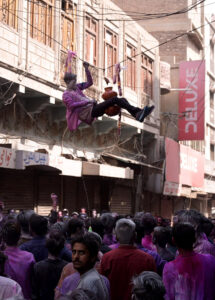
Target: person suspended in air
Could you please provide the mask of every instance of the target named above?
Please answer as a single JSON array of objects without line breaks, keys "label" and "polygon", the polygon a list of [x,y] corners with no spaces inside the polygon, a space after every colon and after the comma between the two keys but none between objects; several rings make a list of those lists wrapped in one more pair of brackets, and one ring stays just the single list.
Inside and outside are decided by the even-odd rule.
[{"label": "person suspended in air", "polygon": [[154,110],[154,106],[146,106],[142,109],[131,105],[129,103],[125,98],[116,96],[103,102],[99,103],[95,100],[89,99],[82,91],[86,89],[93,85],[93,80],[89,68],[89,63],[85,62],[84,61],[83,65],[85,69],[87,80],[86,82],[77,83],[77,75],[70,72],[65,72],[64,79],[67,87],[63,94],[63,101],[67,109],[66,116],[68,127],[70,131],[76,130],[81,122],[91,125],[96,118],[104,115],[106,110],[110,107],[116,105],[123,109],[126,109],[138,122],[143,122],[146,117]]}]

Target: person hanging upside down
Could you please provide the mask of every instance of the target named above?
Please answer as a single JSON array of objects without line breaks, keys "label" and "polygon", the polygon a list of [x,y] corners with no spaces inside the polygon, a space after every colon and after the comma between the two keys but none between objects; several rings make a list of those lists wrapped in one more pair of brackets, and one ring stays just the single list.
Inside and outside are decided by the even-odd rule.
[{"label": "person hanging upside down", "polygon": [[87,78],[87,82],[77,84],[77,75],[72,73],[65,73],[64,78],[67,88],[63,94],[63,101],[67,109],[66,116],[68,127],[70,131],[76,130],[80,123],[83,122],[91,125],[95,118],[99,117],[104,115],[106,109],[116,104],[121,108],[126,109],[137,121],[143,122],[145,118],[154,110],[154,106],[146,106],[142,109],[131,105],[129,103],[125,98],[120,97],[114,97],[105,101],[101,103],[97,103],[96,100],[92,100],[87,97],[83,92],[84,89],[88,88],[93,85],[92,77],[89,68],[89,63],[85,62],[83,64]]}]

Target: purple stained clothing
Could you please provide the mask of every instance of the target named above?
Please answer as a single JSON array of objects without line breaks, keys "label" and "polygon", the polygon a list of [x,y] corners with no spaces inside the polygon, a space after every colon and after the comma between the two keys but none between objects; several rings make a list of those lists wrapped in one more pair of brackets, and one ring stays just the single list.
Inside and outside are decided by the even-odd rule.
[{"label": "purple stained clothing", "polygon": [[161,277],[163,272],[164,267],[167,262],[168,261],[163,260],[158,253],[145,248],[140,245],[136,245],[138,249],[139,249],[145,252],[146,253],[147,253],[153,257],[155,261],[157,272]]},{"label": "purple stained clothing", "polygon": [[7,255],[8,259],[5,264],[5,272],[8,277],[14,280],[18,283],[19,283],[22,289],[24,296],[27,300],[31,298],[31,282],[33,267],[35,260],[33,254],[26,251],[22,251],[17,247],[7,247],[4,252],[5,255]]},{"label": "purple stained clothing", "polygon": [[[65,295],[70,292],[74,291],[78,286],[80,282],[81,278],[80,274],[77,272],[70,275],[63,280],[62,287],[60,289],[60,293],[61,295]],[[107,287],[108,292],[110,291],[109,280],[104,276],[100,275],[103,279],[106,287]]]},{"label": "purple stained clothing", "polygon": [[163,275],[163,280],[166,290],[166,300],[215,300],[215,259],[212,255],[199,254],[194,252],[190,252],[190,254],[184,255],[180,255],[173,261],[166,264],[164,268]]},{"label": "purple stained clothing", "polygon": [[116,244],[109,245],[109,248],[113,249],[111,250],[118,248],[120,244],[118,243],[114,243]]},{"label": "purple stained clothing", "polygon": [[208,241],[207,237],[203,232],[198,238],[194,246],[194,250],[196,253],[205,254],[210,254],[214,256],[215,256],[215,245],[214,245]]},{"label": "purple stained clothing", "polygon": [[104,234],[103,238],[103,242],[104,244],[109,246],[110,245],[117,244],[117,241],[115,235],[114,236],[111,232],[110,234]]},{"label": "purple stained clothing", "polygon": [[91,74],[89,70],[85,68],[87,78],[87,82],[85,82],[78,84],[76,90],[66,90],[63,94],[63,101],[66,106],[67,111],[66,112],[66,116],[68,128],[72,131],[76,129],[82,121],[88,124],[91,124],[94,120],[95,119],[91,117],[91,113],[95,100],[92,100],[86,97],[82,91],[85,89],[90,87],[93,83]]},{"label": "purple stained clothing", "polygon": [[153,244],[152,239],[152,235],[145,235],[142,239],[142,246],[147,249],[152,251],[157,252],[156,246]]}]

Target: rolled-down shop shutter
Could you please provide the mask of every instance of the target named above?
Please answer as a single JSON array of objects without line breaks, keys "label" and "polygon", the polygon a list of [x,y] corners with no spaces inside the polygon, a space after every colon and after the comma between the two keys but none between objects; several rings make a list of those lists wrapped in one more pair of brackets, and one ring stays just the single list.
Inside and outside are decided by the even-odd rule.
[{"label": "rolled-down shop shutter", "polygon": [[33,176],[32,172],[29,172],[25,170],[11,170],[2,168],[0,171],[0,197],[3,199],[6,211],[10,209],[20,210],[21,209],[27,210],[28,209],[34,209],[34,199],[33,195],[34,191],[33,184]]},{"label": "rolled-down shop shutter", "polygon": [[48,216],[52,207],[52,202],[50,197],[51,193],[54,193],[58,195],[58,199],[60,203],[61,199],[61,176],[55,173],[54,174],[46,172],[38,174],[37,195],[38,200],[37,204],[37,208],[38,214],[46,216]]},{"label": "rolled-down shop shutter", "polygon": [[115,187],[112,194],[110,202],[110,208],[111,212],[116,212],[119,214],[125,215],[133,213],[132,212],[132,194],[131,187],[128,187],[120,185],[121,186],[117,185],[119,186],[115,186]]}]

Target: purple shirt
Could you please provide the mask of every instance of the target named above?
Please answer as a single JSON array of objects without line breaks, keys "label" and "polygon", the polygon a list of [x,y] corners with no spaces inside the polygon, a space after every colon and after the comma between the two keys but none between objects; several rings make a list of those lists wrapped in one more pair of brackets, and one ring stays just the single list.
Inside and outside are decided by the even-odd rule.
[{"label": "purple shirt", "polygon": [[[117,241],[115,235],[114,236],[111,232],[110,234],[104,234],[103,241],[104,244],[109,246],[110,245],[117,244]],[[119,244],[118,245],[119,247]]]},{"label": "purple shirt", "polygon": [[33,254],[26,251],[22,251],[17,247],[7,247],[4,252],[5,255],[7,255],[8,259],[5,264],[5,272],[7,276],[19,283],[22,289],[24,296],[27,300],[31,298],[31,279],[33,268],[35,261]]},{"label": "purple shirt", "polygon": [[194,252],[189,252],[191,253],[185,256],[180,255],[173,261],[166,264],[164,268],[163,275],[163,280],[166,290],[166,300],[215,300],[215,259],[213,256],[209,255],[198,254]]},{"label": "purple shirt", "polygon": [[[63,280],[62,287],[61,286],[60,291],[61,295],[65,295],[70,292],[74,291],[78,286],[81,279],[81,277],[79,273],[77,272],[70,275]],[[107,287],[108,293],[110,290],[109,281],[105,276],[99,275],[103,278],[105,286]],[[93,289],[92,291],[94,291]]]},{"label": "purple shirt", "polygon": [[[67,123],[69,130],[74,131],[72,130],[78,129],[77,128],[81,122],[79,114],[84,111],[82,110],[85,109],[92,109],[93,103],[95,103],[96,102],[86,97],[82,91],[83,90],[89,87],[93,84],[92,77],[90,71],[87,69],[85,69],[87,78],[87,82],[82,83],[78,84],[76,90],[66,90],[63,94],[63,101],[66,106],[67,112],[66,110],[66,115]],[[90,124],[92,123],[94,119],[90,116],[84,120],[86,123]]]},{"label": "purple shirt", "polygon": [[208,241],[207,237],[203,232],[200,237],[199,236],[194,246],[194,250],[196,253],[205,254],[210,254],[214,256],[215,256],[215,246],[211,243]]}]

